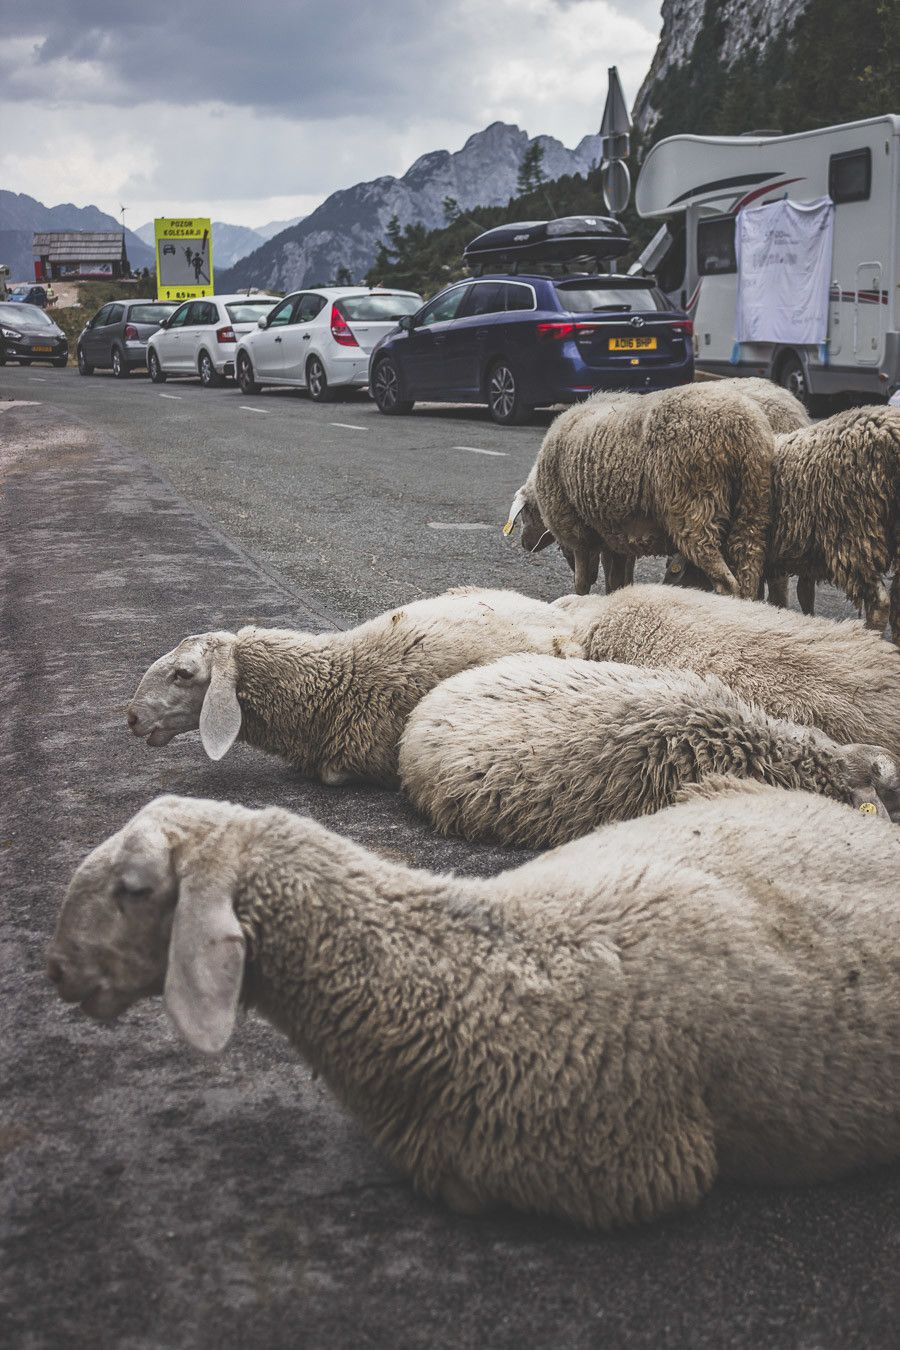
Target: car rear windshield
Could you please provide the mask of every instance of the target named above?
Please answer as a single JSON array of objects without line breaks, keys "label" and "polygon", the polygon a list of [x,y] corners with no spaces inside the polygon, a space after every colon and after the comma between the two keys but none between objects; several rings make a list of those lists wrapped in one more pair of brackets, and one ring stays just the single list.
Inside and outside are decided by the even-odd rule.
[{"label": "car rear windshield", "polygon": [[136,324],[159,324],[162,320],[171,316],[175,311],[177,304],[136,305],[130,309],[129,320]]},{"label": "car rear windshield", "polygon": [[421,297],[408,295],[379,294],[344,297],[336,302],[336,307],[348,321],[389,321],[413,314],[422,306]]},{"label": "car rear windshield", "polygon": [[589,283],[583,285],[557,284],[556,290],[563,308],[572,313],[652,311],[662,308],[657,299],[657,292],[652,287],[610,287]]},{"label": "car rear windshield", "polygon": [[0,318],[5,323],[13,324],[21,328],[56,327],[55,322],[41,309],[37,307],[20,303],[2,303],[0,307]]},{"label": "car rear windshield", "polygon": [[229,316],[233,323],[255,323],[262,317],[268,314],[277,302],[277,299],[267,299],[230,303],[226,307]]}]

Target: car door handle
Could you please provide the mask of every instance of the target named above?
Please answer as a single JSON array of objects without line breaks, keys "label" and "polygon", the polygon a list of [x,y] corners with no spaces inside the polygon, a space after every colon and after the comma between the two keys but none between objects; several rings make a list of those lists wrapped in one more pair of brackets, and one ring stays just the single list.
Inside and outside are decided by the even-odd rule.
[{"label": "car door handle", "polygon": [[305,332],[302,336],[302,340],[307,341],[311,340],[310,339],[310,334],[306,333]]},{"label": "car door handle", "polygon": [[277,343],[281,343],[282,341],[282,337],[280,336],[275,336],[277,337],[273,340]]},{"label": "car door handle", "polygon": [[434,335],[433,340],[435,345],[443,345],[446,341],[446,336],[441,334],[442,335]]}]

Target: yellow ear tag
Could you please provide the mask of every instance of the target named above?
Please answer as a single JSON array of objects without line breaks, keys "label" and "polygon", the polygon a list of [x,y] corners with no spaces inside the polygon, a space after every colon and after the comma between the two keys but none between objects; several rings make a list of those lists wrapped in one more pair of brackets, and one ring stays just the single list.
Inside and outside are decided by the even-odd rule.
[{"label": "yellow ear tag", "polygon": [[502,533],[506,538],[511,533],[515,525],[515,519],[508,519],[502,528]]},{"label": "yellow ear tag", "polygon": [[861,814],[870,815],[877,815],[877,808],[875,804],[871,802],[864,802],[859,805],[858,809]]}]

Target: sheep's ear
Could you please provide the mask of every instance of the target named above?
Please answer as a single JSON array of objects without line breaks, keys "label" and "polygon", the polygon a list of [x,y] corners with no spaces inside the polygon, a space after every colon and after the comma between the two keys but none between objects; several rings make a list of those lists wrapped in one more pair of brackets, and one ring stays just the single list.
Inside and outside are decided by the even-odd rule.
[{"label": "sheep's ear", "polygon": [[231,885],[220,876],[186,877],[182,882],[173,922],[164,990],[165,1006],[179,1033],[195,1048],[206,1053],[217,1053],[225,1047],[233,1031],[243,978],[245,949],[245,938],[233,910]]},{"label": "sheep's ear", "polygon": [[200,715],[199,727],[202,744],[209,758],[215,761],[220,760],[231,747],[239,734],[241,723],[241,711],[236,692],[237,670],[233,652],[233,644],[218,644],[212,655],[210,683],[205,696]]},{"label": "sheep's ear", "polygon": [[508,536],[512,531],[519,516],[524,508],[526,501],[525,492],[524,488],[520,488],[515,495],[509,511],[509,516],[502,529],[503,536]]}]

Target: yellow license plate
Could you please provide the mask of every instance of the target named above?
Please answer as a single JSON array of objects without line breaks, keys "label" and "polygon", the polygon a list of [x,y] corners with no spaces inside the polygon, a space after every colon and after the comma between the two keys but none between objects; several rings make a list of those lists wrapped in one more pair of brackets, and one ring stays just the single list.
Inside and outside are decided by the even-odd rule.
[{"label": "yellow license plate", "polygon": [[46,345],[34,345],[31,350],[35,352],[48,353],[53,351],[52,346]]},{"label": "yellow license plate", "polygon": [[657,349],[657,339],[653,337],[629,337],[625,338],[610,338],[609,343],[609,351],[648,351]]}]

